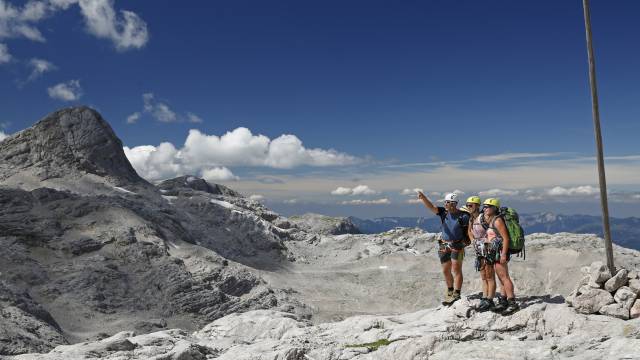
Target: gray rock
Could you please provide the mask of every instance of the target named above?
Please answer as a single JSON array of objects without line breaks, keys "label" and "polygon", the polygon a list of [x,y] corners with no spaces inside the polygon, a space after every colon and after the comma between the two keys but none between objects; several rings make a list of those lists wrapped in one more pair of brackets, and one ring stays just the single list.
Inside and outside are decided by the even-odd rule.
[{"label": "gray rock", "polygon": [[614,299],[616,303],[621,304],[624,308],[629,309],[633,304],[637,297],[636,293],[628,287],[625,286],[618,289],[614,295]]},{"label": "gray rock", "polygon": [[630,317],[634,319],[639,318],[640,318],[640,299],[636,300],[630,310]]},{"label": "gray rock", "polygon": [[605,291],[613,292],[623,286],[627,285],[628,281],[627,274],[628,276],[628,269],[620,269],[616,274],[616,275],[605,282],[604,287]]},{"label": "gray rock", "polygon": [[75,171],[97,175],[108,179],[117,185],[136,183],[146,183],[135,171],[124,154],[122,142],[117,138],[108,123],[94,110],[87,107],[73,107],[60,110],[50,114],[33,126],[9,137],[0,143],[0,180],[4,180],[26,169],[34,170],[40,180],[64,177]]},{"label": "gray rock", "polygon": [[599,261],[591,264],[590,269],[590,278],[593,283],[603,284],[612,277],[606,265]]},{"label": "gray rock", "polygon": [[628,320],[630,317],[630,313],[629,308],[625,307],[621,304],[617,303],[606,305],[600,308],[599,313],[603,315],[611,316],[619,319]]},{"label": "gray rock", "polygon": [[628,277],[630,280],[635,279],[640,279],[640,272],[639,272],[636,270],[632,270],[628,272]]},{"label": "gray rock", "polygon": [[359,234],[360,232],[350,219],[345,217],[331,217],[318,214],[309,213],[299,216],[293,216],[288,218],[292,224],[299,228],[309,232],[327,235],[356,234]]},{"label": "gray rock", "polygon": [[640,279],[630,279],[629,282],[628,286],[636,295],[640,296]]},{"label": "gray rock", "polygon": [[589,288],[589,289],[577,296],[573,300],[573,306],[577,312],[584,314],[592,314],[598,312],[603,306],[608,305],[614,303],[614,298],[609,292],[605,290]]}]

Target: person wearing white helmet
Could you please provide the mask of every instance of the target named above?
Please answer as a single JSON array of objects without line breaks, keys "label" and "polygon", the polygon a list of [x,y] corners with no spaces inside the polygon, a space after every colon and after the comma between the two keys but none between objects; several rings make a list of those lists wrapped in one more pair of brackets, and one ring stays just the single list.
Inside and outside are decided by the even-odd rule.
[{"label": "person wearing white helmet", "polygon": [[439,249],[438,253],[447,287],[445,298],[442,305],[450,305],[461,298],[461,289],[463,281],[462,266],[462,262],[464,258],[464,247],[466,246],[467,230],[469,223],[469,213],[458,210],[458,195],[454,193],[447,193],[444,200],[444,207],[436,207],[422,192],[418,192],[418,197],[424,204],[424,205],[441,219],[442,235],[439,241]]}]

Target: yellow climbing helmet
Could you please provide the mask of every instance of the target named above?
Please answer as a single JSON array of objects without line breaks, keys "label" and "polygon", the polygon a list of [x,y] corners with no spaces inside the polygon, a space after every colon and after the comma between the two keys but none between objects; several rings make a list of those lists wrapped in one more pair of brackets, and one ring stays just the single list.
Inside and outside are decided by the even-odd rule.
[{"label": "yellow climbing helmet", "polygon": [[471,196],[467,198],[466,203],[472,203],[480,205],[481,203],[481,198],[478,196]]},{"label": "yellow climbing helmet", "polygon": [[488,206],[495,206],[496,208],[500,208],[500,200],[497,198],[488,198],[484,201],[483,205]]}]

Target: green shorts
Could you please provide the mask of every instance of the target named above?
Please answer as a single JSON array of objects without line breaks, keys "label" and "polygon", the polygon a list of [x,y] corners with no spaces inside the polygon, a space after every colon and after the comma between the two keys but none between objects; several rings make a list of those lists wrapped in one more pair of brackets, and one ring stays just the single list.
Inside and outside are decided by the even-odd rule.
[{"label": "green shorts", "polygon": [[458,261],[462,262],[464,258],[465,253],[464,249],[464,245],[462,241],[458,242],[448,243],[443,241],[439,241],[438,255],[441,263],[445,263],[451,261]]}]

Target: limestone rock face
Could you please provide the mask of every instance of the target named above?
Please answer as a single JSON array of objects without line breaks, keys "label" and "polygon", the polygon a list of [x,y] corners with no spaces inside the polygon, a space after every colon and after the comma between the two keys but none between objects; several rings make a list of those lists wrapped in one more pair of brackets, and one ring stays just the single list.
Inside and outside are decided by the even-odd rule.
[{"label": "limestone rock face", "polygon": [[628,269],[620,269],[613,277],[606,281],[604,285],[604,289],[610,292],[613,292],[617,290],[621,287],[626,285],[628,282]]},{"label": "limestone rock face", "polygon": [[135,183],[147,183],[135,171],[124,154],[122,143],[116,136],[108,123],[94,110],[87,107],[74,107],[60,110],[50,114],[33,126],[14,135],[0,142],[0,181],[18,175],[26,169],[40,180],[69,176],[69,172],[89,173],[106,178],[117,186]]},{"label": "limestone rock face", "polygon": [[350,359],[354,360],[393,359],[403,360],[420,359],[464,359],[487,358],[487,354],[499,353],[502,359],[524,358],[533,360],[554,358],[613,359],[635,357],[640,343],[640,320],[626,321],[612,317],[577,314],[563,303],[561,298],[544,296],[540,297],[520,297],[522,309],[513,315],[503,316],[491,312],[477,313],[472,309],[480,302],[478,298],[464,298],[450,307],[431,308],[407,314],[382,316],[368,315],[351,317],[339,322],[314,325],[309,322],[293,318],[290,314],[269,310],[257,310],[223,317],[190,334],[178,329],[166,330],[138,336],[130,332],[123,332],[102,340],[58,347],[46,354],[27,354],[14,357],[15,360],[100,358],[109,360],[124,359],[203,359],[212,358],[224,360],[276,359],[298,360],[319,359]]},{"label": "limestone rock face", "polygon": [[583,314],[593,314],[599,311],[603,306],[608,305],[614,303],[614,299],[612,295],[607,291],[599,289],[587,288],[584,292],[574,298],[572,304],[576,311]]},{"label": "limestone rock face", "polygon": [[290,217],[288,220],[299,228],[310,232],[327,235],[355,234],[359,234],[360,232],[350,219],[346,218],[332,217],[316,214],[309,213],[299,216]]}]

